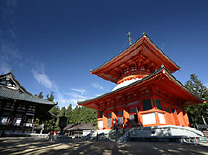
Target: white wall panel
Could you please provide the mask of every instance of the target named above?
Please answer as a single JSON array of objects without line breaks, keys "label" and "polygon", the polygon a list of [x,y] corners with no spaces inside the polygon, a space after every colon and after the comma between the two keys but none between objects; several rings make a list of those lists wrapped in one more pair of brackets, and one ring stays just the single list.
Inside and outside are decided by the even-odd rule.
[{"label": "white wall panel", "polygon": [[156,123],[155,113],[147,113],[149,114],[144,114],[142,115],[143,119],[143,125],[153,124],[157,124]]}]

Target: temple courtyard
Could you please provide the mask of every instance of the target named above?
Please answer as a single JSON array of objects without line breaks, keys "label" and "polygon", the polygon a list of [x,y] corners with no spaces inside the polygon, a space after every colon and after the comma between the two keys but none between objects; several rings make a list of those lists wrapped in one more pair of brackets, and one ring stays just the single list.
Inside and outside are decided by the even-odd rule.
[{"label": "temple courtyard", "polygon": [[194,145],[192,144],[169,143],[159,142],[128,142],[122,143],[103,141],[86,141],[75,139],[63,142],[47,142],[49,141],[28,137],[0,137],[0,155],[17,154],[60,154],[58,155],[67,154],[75,155],[84,154],[94,154],[98,155],[101,154],[105,155],[118,154],[122,155],[125,154],[131,155],[132,154],[146,154],[144,155],[152,154],[156,155],[157,154],[199,154],[208,154],[208,143]]}]

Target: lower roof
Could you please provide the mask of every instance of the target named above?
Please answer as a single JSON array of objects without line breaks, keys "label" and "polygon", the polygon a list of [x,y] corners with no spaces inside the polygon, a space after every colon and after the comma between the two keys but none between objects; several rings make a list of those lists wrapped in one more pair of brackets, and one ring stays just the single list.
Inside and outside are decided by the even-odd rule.
[{"label": "lower roof", "polygon": [[169,71],[162,66],[162,67],[157,70],[153,73],[149,75],[141,80],[131,83],[131,84],[116,90],[102,95],[95,98],[83,101],[78,101],[78,105],[80,105],[95,109],[98,109],[97,105],[96,105],[99,101],[104,100],[113,95],[124,93],[126,93],[132,89],[133,89],[136,87],[143,88],[141,87],[147,84],[151,84],[156,80],[159,75],[164,75],[164,79],[159,79],[156,84],[158,84],[156,85],[164,90],[169,91],[173,94],[176,94],[178,97],[184,99],[182,100],[186,100],[185,106],[190,105],[201,103],[202,103],[205,101],[191,92],[185,87],[182,84],[182,83],[177,80],[176,79],[174,76],[169,73]]},{"label": "lower roof", "polygon": [[31,95],[26,93],[23,93],[13,90],[3,87],[0,87],[0,99],[4,99],[13,100],[22,101],[35,103],[39,104],[50,105],[56,105],[56,103],[40,98],[36,96]]}]

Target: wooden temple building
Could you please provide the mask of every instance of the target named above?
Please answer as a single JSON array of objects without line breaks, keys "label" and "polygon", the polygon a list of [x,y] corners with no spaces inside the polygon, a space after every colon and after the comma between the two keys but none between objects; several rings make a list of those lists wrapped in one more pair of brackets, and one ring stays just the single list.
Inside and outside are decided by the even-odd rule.
[{"label": "wooden temple building", "polygon": [[79,102],[77,104],[98,110],[98,129],[111,129],[114,127],[122,128],[123,127],[134,127],[138,126],[149,127],[167,125],[183,126],[186,127],[190,126],[189,120],[186,112],[184,109],[186,106],[201,103],[204,101],[192,93],[179,82],[172,74],[181,68],[160,50],[150,39],[145,33],[142,37],[128,48],[101,66],[91,71],[91,74],[94,74],[104,79],[117,84],[115,88],[110,92],[89,100]]},{"label": "wooden temple building", "polygon": [[33,128],[34,122],[38,117],[40,121],[42,121],[47,120],[52,118],[51,113],[50,115],[49,111],[52,107],[56,105],[55,103],[45,100],[33,95],[26,91],[26,89],[22,86],[20,84],[16,79],[12,73],[11,72],[3,75],[0,75],[0,136],[3,135],[22,135],[26,134],[31,133]]}]

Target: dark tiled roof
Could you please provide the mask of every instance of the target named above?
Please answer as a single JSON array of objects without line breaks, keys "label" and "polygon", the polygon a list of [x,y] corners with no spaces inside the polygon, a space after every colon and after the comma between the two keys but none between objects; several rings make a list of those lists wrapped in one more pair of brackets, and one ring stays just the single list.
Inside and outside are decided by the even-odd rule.
[{"label": "dark tiled roof", "polygon": [[75,125],[73,122],[72,124],[68,124],[63,130],[67,130],[71,128]]},{"label": "dark tiled roof", "polygon": [[79,125],[75,126],[73,126],[72,128],[66,129],[69,130],[93,130],[96,128],[90,123],[86,123],[82,124]]},{"label": "dark tiled roof", "polygon": [[48,101],[49,100],[42,99],[38,97],[25,93],[21,93],[17,91],[2,87],[0,87],[0,98],[4,99],[8,99],[17,100],[30,102],[42,104],[55,105],[56,103]]}]

